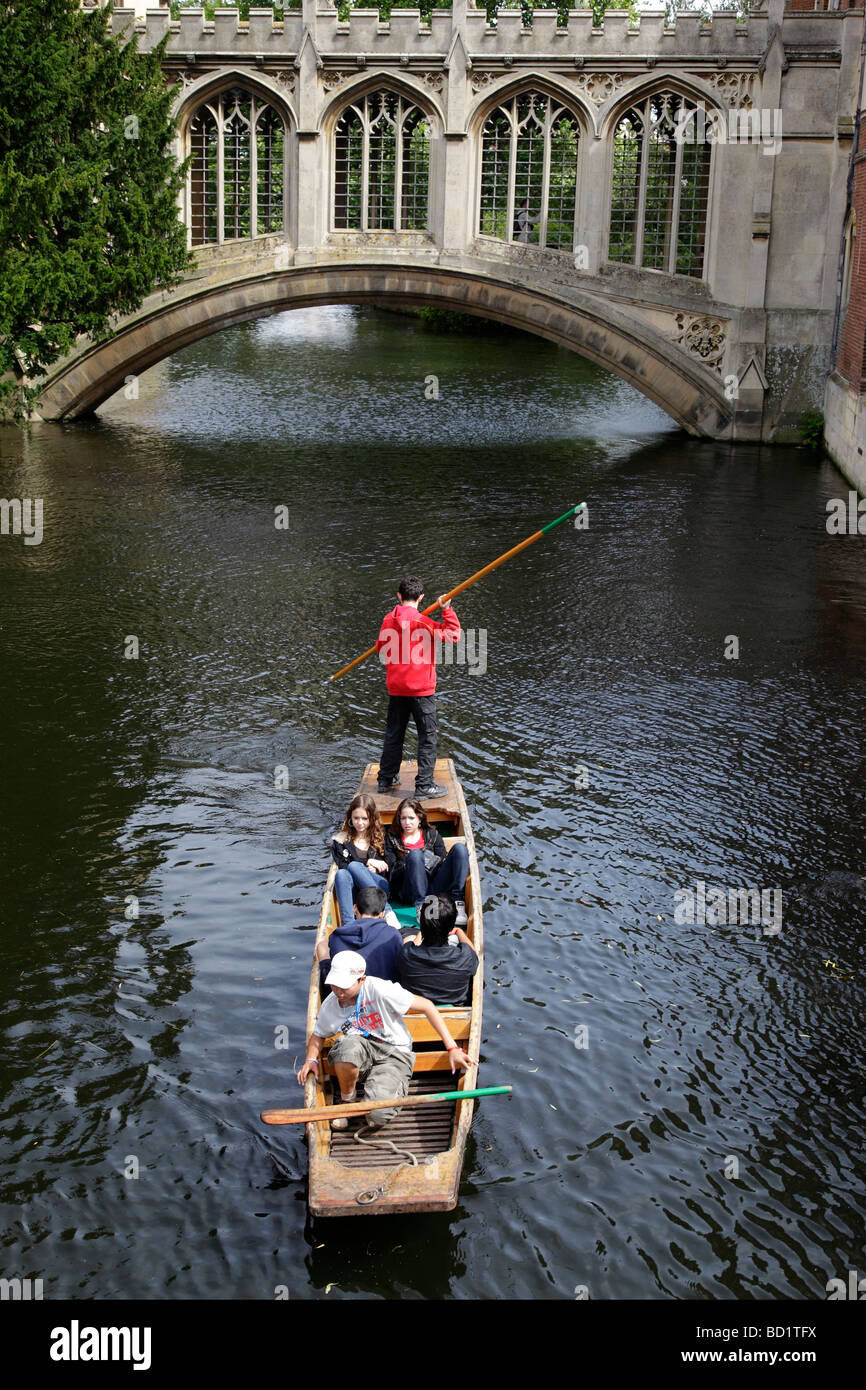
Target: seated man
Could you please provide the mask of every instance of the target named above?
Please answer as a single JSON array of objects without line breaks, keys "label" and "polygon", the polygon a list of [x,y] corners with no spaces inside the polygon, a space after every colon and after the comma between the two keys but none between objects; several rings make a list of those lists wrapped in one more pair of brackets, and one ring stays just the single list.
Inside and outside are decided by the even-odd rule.
[{"label": "seated man", "polygon": [[397,980],[406,988],[420,993],[441,1004],[462,1005],[469,1000],[472,979],[477,971],[478,957],[465,932],[455,926],[457,912],[454,900],[445,895],[430,895],[423,900],[420,911],[420,933],[406,939],[397,961]]},{"label": "seated man", "polygon": [[[313,1069],[318,1076],[321,1045],[325,1038],[340,1034],[329,1050],[329,1062],[334,1066],[343,1102],[355,1101],[357,1079],[363,1080],[366,1100],[391,1099],[407,1095],[413,1068],[412,1039],[403,1017],[411,1008],[424,1014],[441,1038],[448,1052],[452,1074],[458,1066],[462,1072],[475,1065],[453,1040],[442,1017],[428,999],[410,993],[397,984],[366,975],[365,959],[353,951],[341,951],[333,958],[326,982],[333,991],[322,1005],[308,1041],[305,1061],[296,1077],[302,1086]],[[374,1128],[383,1125],[398,1112],[391,1107],[368,1112],[367,1123]],[[330,1121],[333,1129],[347,1129],[348,1119],[340,1117]]]},{"label": "seated man", "polygon": [[325,983],[332,956],[342,951],[354,951],[362,956],[371,974],[389,981],[396,981],[396,964],[402,945],[402,935],[399,927],[390,926],[385,919],[387,896],[381,888],[368,886],[361,889],[354,909],[355,919],[341,924],[331,934],[328,940],[319,944],[315,952],[320,963],[320,975],[323,997],[329,993]]}]

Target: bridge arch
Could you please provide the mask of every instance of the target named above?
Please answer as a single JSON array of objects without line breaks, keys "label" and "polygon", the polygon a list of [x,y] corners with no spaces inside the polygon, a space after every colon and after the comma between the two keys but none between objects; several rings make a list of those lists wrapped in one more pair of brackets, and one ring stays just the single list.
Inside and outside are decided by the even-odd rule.
[{"label": "bridge arch", "polygon": [[406,306],[428,305],[466,312],[526,331],[576,352],[622,377],[651,399],[691,434],[719,438],[729,435],[733,415],[719,380],[695,362],[671,350],[671,343],[649,327],[627,318],[612,302],[585,295],[583,304],[567,304],[556,295],[491,277],[489,269],[475,273],[433,265],[366,262],[297,267],[282,272],[253,275],[231,284],[179,293],[173,299],[159,296],[108,340],[85,346],[48,374],[38,406],[39,417],[50,420],[73,419],[92,412],[132,377],[183,347],[224,328],[289,309],[345,303],[372,304],[391,301]]}]

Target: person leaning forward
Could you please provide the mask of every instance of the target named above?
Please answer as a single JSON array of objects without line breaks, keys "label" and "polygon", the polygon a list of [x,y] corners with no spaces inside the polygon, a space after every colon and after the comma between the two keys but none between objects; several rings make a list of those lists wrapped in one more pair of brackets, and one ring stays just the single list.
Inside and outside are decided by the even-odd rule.
[{"label": "person leaning forward", "polygon": [[389,697],[385,736],[378,775],[378,792],[385,793],[398,781],[406,729],[410,715],[414,720],[418,736],[418,764],[414,795],[420,799],[442,794],[443,788],[434,784],[438,731],[435,691],[436,687],[436,642],[456,643],[460,635],[460,623],[449,600],[440,601],[443,622],[437,622],[418,610],[424,595],[422,582],[412,575],[401,580],[398,590],[399,604],[384,618],[376,646],[380,660],[386,667],[386,686]]},{"label": "person leaning forward", "polygon": [[[399,985],[364,974],[367,966],[362,956],[349,950],[334,955],[326,982],[333,991],[321,1007],[308,1042],[305,1061],[296,1076],[302,1086],[313,1070],[318,1077],[322,1042],[335,1034],[339,1035],[329,1050],[329,1062],[334,1066],[342,1100],[347,1103],[355,1101],[357,1081],[362,1079],[367,1100],[388,1099],[407,1096],[413,1068],[412,1040],[404,1018],[410,1008],[423,1014],[440,1036],[448,1052],[451,1070],[464,1072],[475,1065],[452,1038],[440,1013],[428,999],[411,993]],[[386,1107],[368,1112],[367,1123],[374,1128],[386,1124],[398,1111]],[[349,1123],[344,1117],[331,1120],[332,1129],[345,1129]]]},{"label": "person leaning forward", "polygon": [[396,966],[403,940],[400,928],[388,923],[385,919],[387,900],[385,892],[373,885],[361,889],[354,911],[355,919],[343,922],[335,928],[328,939],[320,942],[316,948],[316,957],[320,963],[320,982],[324,999],[330,992],[326,982],[332,958],[345,951],[355,952],[362,957],[371,974],[391,982],[397,981]]}]

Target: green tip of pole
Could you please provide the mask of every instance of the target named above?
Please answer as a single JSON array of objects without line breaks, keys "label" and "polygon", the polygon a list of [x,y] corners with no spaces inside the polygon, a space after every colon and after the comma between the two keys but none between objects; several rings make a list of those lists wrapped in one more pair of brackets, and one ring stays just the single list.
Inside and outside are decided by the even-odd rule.
[{"label": "green tip of pole", "polygon": [[510,1094],[512,1090],[511,1085],[507,1085],[448,1092],[442,1093],[437,1097],[441,1100],[452,1099],[467,1099],[490,1095]]},{"label": "green tip of pole", "polygon": [[586,502],[582,502],[571,507],[559,517],[546,526],[542,528],[542,534],[546,533],[562,522],[562,521],[575,514],[586,506]]}]

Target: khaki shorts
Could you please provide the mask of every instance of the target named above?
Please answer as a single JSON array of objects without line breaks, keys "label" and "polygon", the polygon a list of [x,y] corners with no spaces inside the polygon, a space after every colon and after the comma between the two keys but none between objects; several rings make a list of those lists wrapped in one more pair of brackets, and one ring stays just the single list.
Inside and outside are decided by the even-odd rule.
[{"label": "khaki shorts", "polygon": [[[329,1063],[341,1062],[359,1067],[359,1079],[364,1082],[365,1099],[372,1100],[407,1096],[413,1068],[413,1054],[404,1052],[376,1039],[368,1038],[356,1032],[339,1037],[329,1050]],[[367,1123],[374,1128],[384,1125],[399,1112],[393,1108],[370,1111],[366,1116]]]}]

